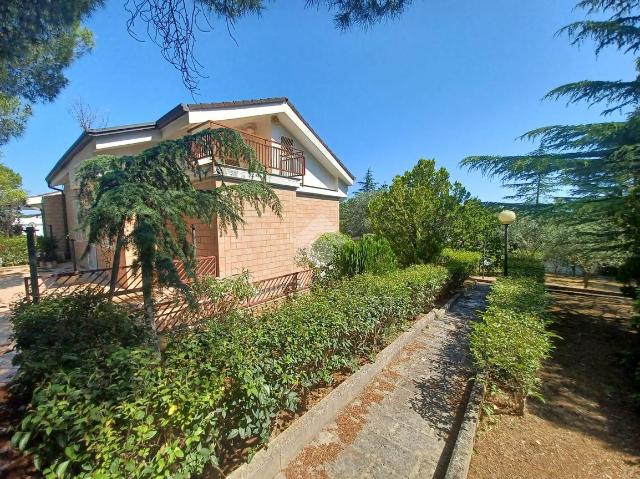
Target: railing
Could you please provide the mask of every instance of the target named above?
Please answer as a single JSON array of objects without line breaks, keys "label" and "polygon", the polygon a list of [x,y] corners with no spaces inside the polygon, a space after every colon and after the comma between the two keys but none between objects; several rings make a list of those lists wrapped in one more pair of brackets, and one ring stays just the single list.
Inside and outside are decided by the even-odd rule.
[{"label": "railing", "polygon": [[311,286],[313,277],[312,270],[305,270],[289,274],[254,282],[257,292],[254,296],[244,303],[242,307],[252,307],[276,299],[287,296],[293,293],[305,290]]},{"label": "railing", "polygon": [[[178,326],[189,326],[204,318],[221,314],[228,311],[232,301],[202,302],[196,308],[192,308],[182,296],[162,300],[162,291],[156,289],[154,296],[155,319],[157,330],[162,332]],[[56,296],[84,293],[105,296],[109,294],[111,268],[105,268],[69,273],[59,273],[39,277],[40,297]],[[252,297],[240,304],[241,308],[252,308],[305,290],[311,287],[313,276],[311,269],[296,272],[254,282],[256,292]],[[141,289],[142,282],[140,271],[128,266],[122,268],[112,295],[120,303],[125,302],[137,308],[142,304]],[[216,276],[216,256],[198,258],[196,277]],[[178,272],[183,281],[188,281],[182,262],[175,261]],[[24,277],[26,297],[30,299],[30,278]]]},{"label": "railing", "polygon": [[[50,275],[38,277],[39,297],[45,297],[55,295],[69,295],[77,293],[83,293],[108,296],[110,287],[111,268],[104,268],[64,273],[55,273]],[[130,301],[137,300],[142,290],[142,280],[141,271],[130,266],[120,268],[115,287],[111,295],[121,301]],[[196,277],[216,276],[217,264],[215,256],[197,258],[196,271]],[[175,265],[181,280],[188,281],[183,262],[175,261]],[[30,278],[25,276],[24,281],[26,297],[31,298]]]},{"label": "railing", "polygon": [[[213,122],[208,122],[197,127],[208,126],[212,128],[224,128],[236,131],[241,134],[246,144],[254,150],[258,161],[264,166],[268,173],[289,177],[303,178],[305,171],[305,157],[303,151],[288,145],[283,145],[271,139],[267,139]],[[238,159],[230,158],[213,140],[206,136],[194,146],[194,154],[196,158],[212,158],[223,164],[242,167],[246,167],[247,163],[246,159]]]},{"label": "railing", "polygon": [[[230,305],[234,301],[202,302],[195,308],[190,307],[184,299],[173,299],[155,304],[155,316],[157,331],[163,332],[178,326],[182,327],[193,325],[203,318],[210,317],[228,312]],[[313,275],[311,270],[305,270],[259,281],[253,283],[256,289],[256,294],[241,304],[240,308],[253,308],[259,305],[295,294],[310,288],[312,283]]]}]

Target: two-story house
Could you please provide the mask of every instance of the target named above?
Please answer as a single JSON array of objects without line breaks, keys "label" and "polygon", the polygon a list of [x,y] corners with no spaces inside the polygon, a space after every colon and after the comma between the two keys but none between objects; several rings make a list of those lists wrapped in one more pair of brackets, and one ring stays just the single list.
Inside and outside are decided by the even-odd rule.
[{"label": "two-story house", "polygon": [[[43,229],[58,240],[59,253],[68,257],[72,246],[78,259],[89,246],[89,254],[78,262],[83,269],[93,269],[106,266],[109,260],[107,251],[100,245],[87,245],[84,233],[78,226],[78,210],[76,170],[82,161],[99,154],[122,155],[135,154],[166,139],[175,139],[203,128],[227,127],[238,130],[269,172],[268,181],[277,193],[285,210],[281,219],[268,211],[260,217],[253,211],[248,209],[245,216],[246,224],[237,233],[220,231],[215,223],[211,226],[194,222],[198,256],[216,256],[218,276],[227,276],[248,269],[255,280],[291,273],[298,269],[294,259],[298,249],[306,247],[322,233],[339,230],[339,200],[347,196],[347,188],[353,184],[354,177],[286,97],[263,99],[215,103],[180,104],[155,121],[147,123],[87,130],[67,150],[46,177],[47,184],[63,194],[43,196],[42,208],[46,224]],[[246,170],[240,165],[223,169],[224,182],[244,181],[248,178]],[[220,177],[213,176],[197,184],[198,188],[215,188]],[[128,265],[133,258],[125,258]]]}]

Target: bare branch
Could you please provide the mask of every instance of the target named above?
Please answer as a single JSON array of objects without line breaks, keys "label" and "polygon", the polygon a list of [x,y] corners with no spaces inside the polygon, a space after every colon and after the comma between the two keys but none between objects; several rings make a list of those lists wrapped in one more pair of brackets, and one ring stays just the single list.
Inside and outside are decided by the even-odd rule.
[{"label": "bare branch", "polygon": [[78,97],[69,106],[68,111],[84,131],[93,129],[106,127],[108,123],[108,114],[101,110],[93,108],[92,106],[85,102],[84,102],[82,98]]}]

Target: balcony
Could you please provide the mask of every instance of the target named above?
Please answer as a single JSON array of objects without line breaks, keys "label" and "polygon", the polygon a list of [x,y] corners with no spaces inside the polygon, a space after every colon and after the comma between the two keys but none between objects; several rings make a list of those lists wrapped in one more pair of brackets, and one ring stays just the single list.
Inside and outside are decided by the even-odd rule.
[{"label": "balcony", "polygon": [[[225,128],[236,131],[241,134],[246,144],[254,150],[257,159],[266,169],[267,173],[292,178],[303,178],[305,174],[305,159],[304,152],[289,145],[284,145],[273,140],[260,137],[249,133],[212,122],[207,122],[188,131],[191,131],[205,127],[213,129],[218,128]],[[205,140],[193,145],[192,150],[197,159],[216,159],[216,163],[243,168],[246,168],[247,164],[246,158],[233,158],[228,155],[217,145],[212,141]]]}]

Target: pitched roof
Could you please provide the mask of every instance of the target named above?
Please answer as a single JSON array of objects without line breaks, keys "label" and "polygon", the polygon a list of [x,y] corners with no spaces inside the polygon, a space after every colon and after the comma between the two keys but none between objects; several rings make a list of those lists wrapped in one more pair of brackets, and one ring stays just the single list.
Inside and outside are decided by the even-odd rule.
[{"label": "pitched roof", "polygon": [[89,143],[93,138],[120,132],[131,132],[162,128],[189,111],[194,111],[264,105],[286,103],[312,133],[329,152],[352,179],[355,177],[299,112],[287,97],[268,98],[208,103],[179,104],[154,122],[150,122],[102,128],[88,129],[83,132],[56,163],[46,177],[47,184],[67,163],[70,159]]}]

